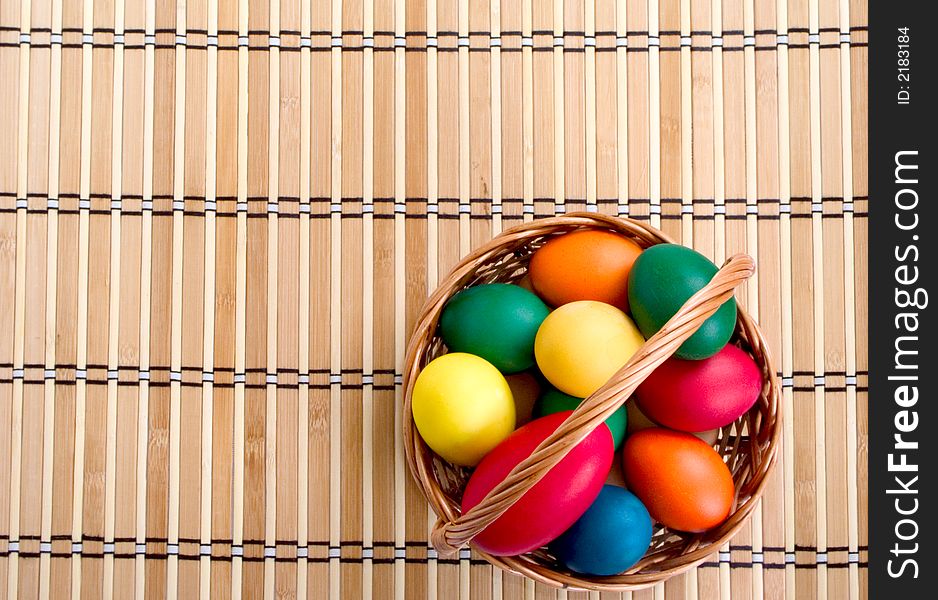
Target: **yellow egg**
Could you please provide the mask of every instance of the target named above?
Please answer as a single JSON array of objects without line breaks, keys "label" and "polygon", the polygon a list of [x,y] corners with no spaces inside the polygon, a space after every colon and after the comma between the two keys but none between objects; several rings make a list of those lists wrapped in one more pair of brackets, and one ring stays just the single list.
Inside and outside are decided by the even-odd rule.
[{"label": "yellow egg", "polygon": [[558,389],[574,397],[585,398],[602,386],[643,345],[645,340],[631,319],[619,309],[604,303],[588,300],[572,302],[561,306],[548,315],[539,329],[535,341],[535,355],[537,364],[544,376]]},{"label": "yellow egg", "polygon": [[412,410],[415,424],[421,436],[430,448],[447,461],[461,466],[474,466],[492,449],[511,433],[515,426],[515,406],[510,388],[505,378],[492,364],[477,356],[464,353],[449,353],[434,359],[421,371],[414,385],[412,396]]}]

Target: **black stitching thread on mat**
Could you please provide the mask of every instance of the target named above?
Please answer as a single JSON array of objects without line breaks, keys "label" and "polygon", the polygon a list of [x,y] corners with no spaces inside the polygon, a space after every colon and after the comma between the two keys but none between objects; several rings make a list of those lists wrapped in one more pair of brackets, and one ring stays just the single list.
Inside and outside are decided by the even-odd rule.
[{"label": "black stitching thread on mat", "polygon": [[[728,221],[745,221],[751,217],[758,221],[778,221],[782,218],[776,214],[723,214],[723,218]],[[632,214],[620,211],[619,216],[628,216],[639,221],[650,221],[651,214]],[[401,214],[404,219],[413,221],[428,220],[429,214]],[[368,213],[376,220],[392,220],[396,218],[396,214]],[[341,219],[346,220],[359,220],[364,218],[364,213],[352,214],[342,212]],[[467,214],[468,219],[475,221],[491,221],[491,215]],[[687,215],[697,221],[715,221],[717,215]],[[682,220],[685,215],[662,213],[658,215],[663,220]],[[461,214],[440,214],[434,215],[441,220],[460,220]],[[523,214],[502,213],[502,220],[523,220]],[[308,215],[311,220],[328,220],[333,215],[312,213]],[[857,219],[868,219],[868,213],[864,211],[845,212]],[[154,211],[149,213],[156,217],[169,217],[176,213],[172,211]],[[298,220],[302,216],[298,214],[278,214],[277,219]],[[807,214],[792,213],[788,215],[791,219],[810,219],[813,215]],[[79,210],[58,210],[58,215],[69,216],[79,215]],[[91,210],[88,214],[100,216],[111,215],[111,210]],[[143,213],[139,211],[124,211],[120,216],[133,217],[141,217]],[[268,214],[248,213],[247,219],[268,219]],[[189,217],[204,217],[205,213],[190,211],[182,211],[183,215]],[[821,219],[842,219],[844,215],[823,213]],[[536,212],[533,216],[540,218],[556,216],[553,212]],[[236,218],[236,213],[221,213],[216,214],[219,219]],[[26,210],[27,214],[47,214],[48,210]],[[0,214],[16,213],[16,209],[0,209]]]},{"label": "black stitching thread on mat", "polygon": [[[227,390],[234,389],[241,384],[245,390],[265,390],[271,387],[281,390],[293,390],[298,391],[304,387],[310,390],[330,390],[334,386],[342,390],[362,390],[366,387],[376,391],[395,391],[400,385],[385,384],[339,383],[268,383],[190,382],[182,381],[177,384],[183,388],[198,388],[211,387],[217,390]],[[807,386],[788,385],[781,387],[798,392],[814,392],[820,389],[828,393],[844,393],[849,389],[853,389],[858,392],[865,393],[869,391],[868,386],[861,385],[839,386],[825,386],[821,385]],[[114,384],[118,387],[140,387],[140,381],[118,381]],[[73,387],[77,385],[77,380],[57,380],[54,385],[62,387]],[[149,382],[148,388],[172,388],[172,382]],[[108,385],[108,381],[87,379],[85,382],[87,386],[100,387]],[[45,385],[45,381],[39,380],[24,380],[23,386],[36,386]],[[0,378],[0,384],[10,384],[14,380],[7,378]]]},{"label": "black stitching thread on mat", "polygon": [[[240,45],[207,44],[203,45],[153,42],[144,44],[66,43],[0,42],[0,48],[17,48],[25,44],[32,49],[49,49],[53,46],[59,46],[65,49],[79,49],[85,46],[98,49],[113,49],[120,46],[125,50],[143,50],[147,47],[152,47],[158,51],[183,47],[187,50],[199,51],[214,47],[220,52],[232,52],[240,50]],[[718,48],[721,52],[743,52],[747,46],[759,52],[776,51],[780,46],[792,49],[808,49],[812,44],[822,49],[838,49],[845,45],[854,48],[868,48],[868,42],[845,42],[821,44],[814,42],[806,44],[779,43],[771,45],[729,46],[690,46],[691,52],[711,52]],[[407,53],[427,53],[430,47],[355,46],[344,45],[340,47],[330,46],[318,46],[306,47],[313,53],[328,53],[337,48],[345,53],[363,52],[367,49],[377,52],[393,52],[400,49]],[[302,52],[303,47],[281,46],[265,46],[249,45],[245,48],[250,52],[269,52],[273,50],[284,53]],[[638,47],[632,46],[621,47],[628,53],[648,53],[651,46],[663,52],[679,52],[681,47],[651,45]],[[470,47],[466,50],[471,53],[492,52],[495,47],[501,53],[521,53],[524,48],[494,46],[494,47]],[[585,48],[573,47],[563,47],[561,51],[565,54],[585,53]],[[461,48],[432,46],[437,52],[447,53],[456,52]],[[620,48],[614,47],[597,47],[591,46],[598,53],[615,52]],[[557,46],[543,47],[534,46],[532,52],[553,52]]]},{"label": "black stitching thread on mat", "polygon": [[[805,28],[789,28],[785,34],[771,29],[757,30],[740,45],[725,45],[723,37],[738,37],[745,33],[738,30],[723,31],[716,35],[710,30],[693,30],[688,37],[711,37],[711,45],[685,45],[679,31],[663,31],[651,36],[649,31],[627,31],[624,36],[615,31],[599,31],[588,37],[584,31],[565,31],[556,37],[551,30],[535,30],[529,37],[513,31],[494,36],[489,31],[470,31],[467,36],[459,36],[457,32],[445,31],[432,36],[423,31],[410,31],[399,37],[392,32],[377,32],[366,38],[360,30],[341,31],[335,36],[326,31],[315,31],[304,37],[300,31],[284,30],[277,33],[259,30],[249,30],[245,41],[234,30],[219,30],[217,35],[208,36],[208,32],[200,29],[158,29],[151,33],[138,29],[124,29],[123,36],[144,35],[144,43],[121,41],[106,43],[94,41],[94,34],[116,35],[114,28],[93,28],[88,37],[82,29],[64,28],[58,35],[83,33],[82,42],[67,42],[61,39],[47,42],[32,42],[32,34],[53,33],[47,28],[35,28],[23,33],[19,28],[10,27],[0,30],[20,33],[20,40],[0,43],[0,47],[14,47],[49,48],[56,45],[66,48],[112,48],[121,47],[127,50],[141,50],[149,46],[159,49],[185,48],[189,50],[206,50],[213,46],[220,52],[237,51],[243,47],[248,51],[300,52],[305,47],[311,52],[332,52],[334,48],[344,52],[362,52],[369,49],[375,52],[428,52],[431,47],[438,52],[457,52],[464,48],[470,52],[522,52],[525,46],[536,52],[553,52],[558,48],[565,53],[584,53],[588,46],[598,52],[614,52],[621,48],[628,52],[648,52],[651,47],[663,51],[679,51],[688,46],[692,52],[708,52],[717,48],[725,52],[742,51],[749,46],[758,51],[776,50],[783,45],[796,50],[815,45],[823,49],[838,49],[845,45],[849,47],[867,47],[869,42],[848,39],[833,43],[821,43],[819,39],[810,39],[806,44],[795,44],[779,37],[800,34],[819,36],[823,33],[838,33],[852,38],[852,33],[866,31],[866,27],[852,27],[847,30],[834,27],[821,28],[813,32]],[[660,46],[662,37],[681,37],[682,46]],[[756,43],[754,37],[776,35],[776,44]],[[488,38],[489,46],[471,46],[471,38]],[[188,35],[209,37],[204,44],[189,43]],[[617,43],[613,46],[597,46],[597,39],[612,38]],[[440,46],[439,39],[456,38],[458,46]],[[646,37],[645,44],[640,46],[628,43],[632,37]],[[354,45],[345,43],[345,37],[361,37],[361,43]],[[284,45],[282,37],[296,37],[297,45]],[[567,38],[580,41],[584,46],[566,47]],[[237,43],[222,42],[219,37],[239,36]],[[421,37],[424,45],[408,45],[406,40]],[[156,35],[173,35],[173,41],[157,41]],[[522,46],[505,46],[503,40],[517,40]],[[249,41],[257,37],[267,37],[267,45]],[[393,42],[386,45],[376,39],[390,36]],[[546,38],[544,46],[534,43],[538,38]],[[313,38],[323,38],[320,45],[313,45]]]},{"label": "black stitching thread on mat", "polygon": [[[148,388],[170,388],[176,382],[180,387],[191,388],[211,387],[215,389],[235,389],[239,385],[249,390],[266,390],[269,386],[282,390],[299,390],[305,387],[311,390],[327,390],[335,386],[344,390],[359,390],[369,388],[378,391],[394,391],[400,384],[355,383],[347,382],[266,382],[262,383],[244,382],[178,381],[159,381],[147,380]],[[106,386],[113,380],[118,387],[141,387],[142,381],[125,381],[103,378],[57,378],[0,377],[0,384],[11,384],[18,379],[26,386],[45,386],[49,380],[56,386],[75,386],[80,381],[84,381],[87,386]],[[796,392],[813,392],[819,390],[833,393],[842,392],[853,389],[859,392],[868,392],[868,386],[856,384],[832,386],[824,384],[805,385],[783,384],[781,388],[790,389]]]},{"label": "black stitching thread on mat", "polygon": [[[615,30],[598,30],[591,36],[587,36],[585,30],[563,30],[560,36],[556,36],[553,29],[537,29],[531,31],[531,36],[583,38],[587,37],[649,37],[650,31],[640,29],[626,30],[622,36]],[[790,27],[786,30],[779,30],[772,28],[754,29],[752,35],[806,34],[868,32],[868,26],[852,26],[845,30],[840,27],[821,27],[812,32],[808,27]],[[152,35],[181,35],[192,34],[209,35],[209,30],[197,28],[153,28]],[[456,38],[461,37],[458,31],[442,29],[430,36],[428,31],[418,30],[404,31],[401,37],[443,37]],[[494,37],[489,30],[470,30],[466,37],[504,38],[509,37],[525,37],[521,30],[504,30]],[[248,29],[247,36],[302,36],[303,32],[299,30],[282,29],[278,32],[262,29]],[[332,30],[311,30],[308,37],[324,37],[364,36],[364,30],[341,30],[334,36]],[[24,33],[28,34],[45,33],[53,33],[53,29],[46,27],[33,27],[24,32],[19,26],[0,26],[0,32]],[[87,32],[92,34],[115,34],[116,30],[111,27],[94,27]],[[146,35],[151,33],[143,28],[126,27],[122,30],[124,34]],[[59,31],[64,34],[84,34],[85,30],[80,27],[64,27]],[[683,33],[679,30],[659,30],[657,35],[663,37],[678,37]],[[689,36],[713,36],[714,31],[705,29],[690,30]],[[729,29],[718,32],[725,36],[738,36],[745,35],[746,31],[738,29]],[[240,32],[234,29],[217,29],[217,36],[238,36]],[[388,30],[374,30],[373,36],[394,37],[399,35],[394,31]]]},{"label": "black stitching thread on mat", "polygon": [[[298,540],[291,538],[276,539],[268,547],[265,540],[258,538],[247,538],[242,540],[241,546],[252,546],[273,548],[277,546],[293,548],[299,546],[313,548],[332,548],[345,547],[362,549],[385,548],[404,550],[408,548],[430,548],[428,540],[406,540],[403,546],[397,546],[392,540],[376,540],[369,546],[359,539],[341,540],[338,547],[332,546],[328,540],[310,540],[302,544]],[[829,545],[822,550],[819,546],[797,544],[793,547],[795,552],[864,552],[870,550],[868,545],[858,545],[856,550],[851,550],[849,546],[841,545]],[[138,543],[136,536],[116,536],[108,542],[103,535],[82,534],[78,540],[79,542]],[[157,536],[145,536],[139,544],[169,544],[169,538]],[[238,546],[229,538],[212,538],[203,543],[207,545],[221,545]],[[730,552],[752,552],[755,548],[750,544],[734,544],[730,543]],[[180,536],[176,544],[203,544],[200,538]],[[785,546],[763,545],[761,553],[786,552]],[[50,541],[75,541],[70,534],[55,534],[50,537]],[[39,541],[41,536],[23,534],[16,541]],[[10,541],[9,534],[0,534],[0,541]]]},{"label": "black stitching thread on mat", "polygon": [[[493,214],[499,213],[506,219],[521,218],[510,213],[517,210],[540,217],[553,216],[558,205],[550,198],[535,198],[528,204],[521,198],[503,198],[497,203],[488,198],[471,198],[466,204],[455,198],[439,198],[434,204],[424,197],[410,197],[397,202],[394,198],[377,197],[368,202],[359,197],[347,197],[334,200],[316,196],[303,203],[297,196],[272,198],[252,196],[239,202],[236,197],[224,196],[210,200],[203,196],[188,195],[177,201],[163,195],[146,201],[138,195],[125,194],[121,197],[99,192],[79,201],[89,202],[93,199],[111,200],[108,208],[77,208],[49,207],[47,203],[76,198],[75,194],[60,194],[56,199],[37,192],[30,192],[24,200],[9,192],[0,192],[0,198],[16,199],[18,206],[0,207],[0,214],[24,210],[29,214],[45,214],[54,210],[60,215],[76,215],[85,210],[92,215],[142,216],[143,211],[157,217],[180,214],[191,217],[202,217],[211,212],[221,218],[230,218],[244,212],[249,219],[270,218],[299,219],[303,213],[312,219],[329,219],[335,214],[344,219],[362,219],[368,213],[375,219],[394,219],[400,213],[407,219],[423,220],[433,213],[439,219],[460,219],[464,213],[472,220],[485,220],[491,218],[486,208]],[[867,211],[855,210],[854,203],[868,200],[868,196],[856,195],[848,202],[844,197],[822,196],[820,203],[812,203],[811,197],[792,197],[786,204],[775,198],[758,198],[752,206],[778,210],[779,214],[746,213],[742,214],[728,213],[724,207],[720,213],[727,220],[746,220],[751,216],[758,220],[779,220],[782,213],[794,219],[809,218],[818,213],[822,219],[841,218],[845,213],[860,218],[868,217]],[[612,197],[596,200],[596,206],[616,206],[620,215],[629,214],[630,208],[648,205],[651,213],[660,214],[662,219],[683,219],[686,215],[696,220],[716,220],[716,214],[698,214],[693,210],[684,213],[682,198],[662,198],[654,205],[649,198],[629,198],[623,202]],[[748,204],[745,198],[727,198],[719,205],[712,198],[695,198],[689,206],[707,205],[729,207]],[[585,199],[567,198],[562,208],[582,209],[588,206]],[[149,202],[145,210],[124,209],[123,200]],[[39,199],[46,198],[47,207],[43,208],[28,205],[28,198]],[[661,207],[678,204],[683,210],[679,213],[661,212]],[[824,212],[823,204],[833,204],[834,212]],[[193,209],[192,202],[205,205],[201,210]],[[548,204],[555,207],[552,212],[537,204]],[[648,219],[649,215],[633,214],[633,218]],[[420,213],[408,212],[408,208],[421,209]],[[153,205],[162,203],[171,204],[166,208]],[[473,212],[473,204],[483,212]],[[799,203],[811,203],[805,208]],[[262,204],[262,208],[250,204]]]},{"label": "black stitching thread on mat", "polygon": [[[211,199],[205,195],[185,194],[177,200],[172,194],[154,194],[148,199],[141,194],[123,193],[119,196],[109,192],[91,192],[84,198],[73,192],[61,192],[56,196],[51,196],[44,192],[27,192],[26,197],[22,198],[12,191],[0,191],[0,198],[7,198],[19,200],[38,199],[54,200],[69,199],[87,200],[98,199],[114,201],[123,200],[155,201],[238,202],[239,198],[233,195],[218,195]],[[272,203],[301,203],[301,197],[281,195],[274,197],[266,195],[249,195],[244,198],[243,202]],[[407,204],[414,203],[419,204],[428,202],[429,198],[425,196],[408,196],[399,200],[392,196],[375,196],[370,199],[370,204],[388,203]],[[365,198],[361,196],[345,196],[335,199],[328,196],[310,196],[307,202],[336,204],[365,203]],[[631,197],[622,199],[616,198],[597,198],[596,204],[615,204],[622,202],[649,204],[652,200],[647,197]],[[758,204],[778,204],[782,201],[776,197],[758,197],[753,200]],[[746,204],[749,199],[742,197],[723,198],[723,204]],[[525,203],[525,198],[509,196],[500,198],[500,203]],[[460,197],[436,197],[436,203],[461,203]],[[468,203],[492,203],[495,199],[487,197],[469,197]],[[680,197],[663,197],[658,199],[660,203],[684,203],[684,199]],[[821,202],[837,202],[846,200],[845,196],[821,196]],[[790,196],[789,202],[813,202],[812,196]],[[696,197],[691,199],[692,203],[715,203],[716,199],[707,197]],[[555,197],[537,197],[531,198],[531,202],[555,202]],[[569,197],[564,200],[569,203],[587,203],[586,198]],[[850,198],[854,201],[861,201],[870,199],[867,195],[854,195]]]},{"label": "black stitching thread on mat", "polygon": [[[27,192],[26,198],[60,198],[81,199],[80,194],[73,192],[61,192],[56,196],[50,196],[44,192]],[[113,193],[103,192],[90,192],[87,198],[118,199]],[[267,201],[272,198],[267,195],[247,195],[245,201]],[[361,196],[344,196],[336,200],[340,202],[360,202],[365,199]],[[396,198],[392,196],[374,196],[371,202],[397,202]],[[175,200],[173,194],[152,194],[151,200]],[[206,195],[184,194],[181,199],[186,200],[207,200]],[[235,201],[239,198],[235,195],[216,195],[215,201]],[[274,200],[299,202],[301,197],[281,195],[274,198]],[[332,202],[331,196],[320,196],[310,195],[309,201]],[[460,202],[460,197],[439,196],[437,202]],[[143,200],[144,196],[140,194],[123,193],[121,198]],[[17,193],[10,191],[0,191],[0,198],[18,198]],[[790,201],[812,201],[812,196],[791,196]],[[682,197],[663,197],[659,200],[666,202],[684,202]],[[419,201],[427,201],[427,196],[407,196],[402,200]],[[740,202],[744,203],[748,200],[743,197],[728,197],[723,202]],[[519,197],[507,196],[502,198],[502,201],[523,202],[525,198]],[[487,202],[493,199],[486,197],[469,197],[470,202]],[[532,197],[532,201],[554,201],[554,197],[544,196]],[[756,201],[779,202],[777,197],[758,197]],[[844,196],[822,196],[822,200],[842,200]],[[616,202],[619,198],[598,198],[596,202]],[[631,201],[650,202],[648,197],[632,197]],[[713,202],[713,198],[698,198],[691,200]],[[868,199],[867,195],[854,195],[853,199]],[[574,198],[580,202],[585,202],[586,198]]]},{"label": "black stitching thread on mat", "polygon": [[[0,550],[0,558],[15,555],[22,559],[39,559],[43,554],[55,558],[68,558],[79,556],[84,559],[102,559],[109,554],[116,560],[133,560],[140,556],[150,560],[168,560],[170,556],[176,556],[179,561],[198,561],[205,557],[212,562],[232,562],[235,556],[195,553],[162,554],[154,552],[124,552],[58,551],[43,551],[35,552]],[[283,557],[245,556],[241,555],[240,560],[245,563],[272,561],[280,563],[297,563],[303,561],[310,563],[329,563],[333,561],[345,564],[362,564],[366,561],[375,565],[388,565],[400,562],[408,564],[428,564],[457,565],[464,561],[477,566],[485,566],[491,564],[484,560],[473,558],[468,559],[442,558],[435,559],[414,557],[375,558],[351,557]],[[833,569],[849,568],[852,564],[862,569],[868,569],[868,561],[849,561],[845,562],[819,561],[809,563],[765,562],[722,561],[700,563],[700,568],[717,568],[726,563],[732,568],[751,569],[757,565],[764,569],[785,569],[790,563],[794,569],[815,569],[821,565]]]},{"label": "black stitching thread on mat", "polygon": [[[215,366],[207,371],[203,367],[195,366],[182,366],[177,372],[167,366],[154,365],[145,370],[141,370],[138,365],[119,365],[115,370],[134,373],[144,372],[187,373],[201,374],[206,372],[237,373],[233,367]],[[251,374],[302,373],[338,376],[344,374],[369,374],[359,368],[344,368],[336,373],[327,368],[311,368],[307,371],[301,371],[295,368],[282,367],[273,372],[269,372],[263,367],[247,367],[242,374]],[[775,376],[806,377],[831,377],[868,376],[868,370],[858,370],[852,373],[840,370],[827,370],[820,372],[809,370],[793,370],[787,376],[779,369]],[[0,368],[67,370],[78,369],[77,365],[73,363],[56,363],[47,367],[45,363],[27,361],[18,367],[13,362],[0,362]],[[108,365],[101,363],[87,363],[83,368],[87,370],[108,370]],[[380,374],[402,376],[393,369],[373,369],[370,374]]]},{"label": "black stitching thread on mat", "polygon": [[[14,192],[0,191],[0,198],[14,199],[18,201],[27,201],[31,198],[57,201],[64,199],[73,199],[89,201],[95,199],[108,200],[112,202],[135,201],[164,202],[212,202],[219,203],[240,201],[236,196],[217,196],[213,199],[205,196],[193,195],[186,195],[177,200],[167,195],[154,195],[148,199],[138,194],[124,194],[118,195],[101,192],[90,193],[88,198],[81,198],[76,193],[60,193],[57,197],[40,192],[28,192],[25,198],[20,198]],[[393,197],[372,197],[368,203],[363,197],[345,196],[334,200],[330,197],[312,196],[305,203],[297,196],[248,196],[242,202],[254,203],[297,204],[323,203],[344,205],[361,203],[375,205],[385,203],[409,205],[430,203],[430,198],[423,196],[409,196],[398,200]],[[620,203],[643,204],[650,204],[652,199],[643,197],[620,198],[597,198],[596,204],[616,204]],[[757,205],[780,204],[781,199],[773,197],[761,197],[753,200]],[[464,203],[459,197],[439,197],[435,199],[435,204],[454,203]],[[466,203],[494,204],[495,199],[483,197],[470,197]],[[657,200],[662,204],[682,204],[686,200],[676,197],[662,197]],[[504,197],[498,200],[503,205],[511,203],[524,204],[525,199],[518,197]],[[842,196],[821,196],[820,202],[840,202],[848,200]],[[747,204],[747,198],[723,198],[723,204]],[[788,202],[812,202],[813,198],[809,196],[791,196]],[[531,202],[538,203],[555,203],[555,199],[550,197],[532,197]],[[588,203],[586,198],[569,197],[564,199],[565,203],[582,204]],[[716,204],[715,198],[692,198],[691,203]],[[853,195],[850,200],[857,201],[869,200],[867,195]]]},{"label": "black stitching thread on mat", "polygon": [[[402,376],[391,369],[376,369],[366,374],[360,369],[343,369],[337,373],[330,373],[328,369],[314,369],[304,372],[291,368],[281,368],[269,373],[263,368],[249,368],[237,373],[232,367],[217,367],[207,370],[197,367],[184,367],[175,372],[168,367],[155,366],[143,371],[136,366],[122,366],[110,371],[105,365],[91,364],[80,370],[74,365],[54,365],[47,368],[41,363],[27,363],[15,369],[11,363],[0,363],[0,367],[13,370],[10,376],[0,378],[0,384],[10,384],[18,380],[29,386],[45,386],[51,382],[56,387],[75,387],[81,380],[88,386],[103,387],[113,382],[118,387],[140,387],[145,383],[149,388],[160,389],[170,388],[175,384],[183,388],[210,388],[221,390],[236,389],[240,384],[246,390],[266,390],[273,387],[279,390],[329,390],[335,387],[341,390],[361,390],[368,388],[377,391],[395,391],[402,383]],[[826,371],[822,373],[807,371],[796,371],[786,376],[780,371],[775,374],[781,379],[781,387],[799,393],[814,393],[818,391],[829,393],[845,393],[849,388],[861,393],[869,392],[868,385],[859,384],[858,378],[868,376],[868,372],[862,370],[850,375],[842,371]],[[813,384],[795,384],[795,377],[813,377]],[[845,377],[843,385],[828,384],[827,377]],[[233,381],[216,381],[215,373],[231,374]],[[134,380],[119,380],[119,372],[135,374]],[[361,382],[348,382],[343,376],[360,374]],[[278,379],[282,375],[296,375],[297,381],[285,382]],[[393,376],[393,382],[377,383],[376,378],[382,376]],[[263,381],[247,381],[248,374],[265,377]],[[78,373],[59,374],[60,370],[82,371],[80,377]],[[317,376],[328,377],[328,381],[314,381]],[[197,380],[183,380],[184,372]],[[42,369],[42,373],[29,374],[25,371]]]},{"label": "black stitching thread on mat", "polygon": [[[431,550],[425,541],[409,541],[400,547],[389,541],[378,541],[370,546],[363,545],[361,541],[342,540],[339,546],[333,546],[325,541],[312,541],[300,546],[296,540],[279,540],[268,546],[261,540],[246,540],[238,546],[228,539],[215,539],[204,542],[194,538],[179,538],[178,543],[168,544],[165,538],[146,538],[138,543],[136,538],[122,537],[106,543],[101,536],[84,535],[77,549],[73,542],[71,551],[54,551],[50,548],[36,552],[18,549],[19,541],[38,540],[38,536],[22,536],[16,541],[17,549],[0,552],[0,556],[17,555],[22,558],[36,558],[44,554],[57,558],[66,558],[77,555],[86,558],[102,558],[108,554],[117,559],[130,559],[140,556],[157,559],[166,559],[174,555],[180,560],[199,560],[204,557],[214,561],[231,561],[236,556],[247,562],[262,562],[269,559],[278,562],[297,562],[304,559],[308,562],[328,562],[333,561],[359,563],[367,560],[375,564],[388,564],[399,561],[421,564],[432,562],[443,564],[454,564],[468,560],[471,564],[486,565],[484,560],[473,558],[464,548],[458,558],[416,557],[407,556],[407,548]],[[869,551],[868,545],[861,545],[853,550],[846,546],[828,546],[822,550],[817,547],[796,545],[794,552],[786,551],[783,546],[766,546],[755,552],[750,545],[731,545],[729,551],[719,551],[717,561],[708,561],[704,566],[714,567],[725,564],[740,568],[751,568],[758,564],[765,568],[784,568],[788,565],[798,568],[813,568],[819,565],[835,568],[846,568],[853,564],[865,569],[867,562],[860,560],[860,553]],[[374,548],[386,548],[394,551],[395,557],[373,557]],[[114,546],[119,543],[135,543],[135,552],[119,552]],[[848,561],[829,561],[828,553],[848,552]],[[96,551],[84,550],[85,541],[111,545]],[[372,556],[343,556],[342,548],[357,549]],[[733,560],[732,552],[749,552],[754,561]],[[784,561],[765,561],[765,553],[785,553]],[[310,548],[328,549],[328,556],[309,557]],[[798,553],[815,553],[815,562],[798,561]],[[263,556],[248,556],[244,554],[245,547],[254,547],[263,552]],[[277,548],[295,551],[297,556],[276,556]],[[163,553],[146,546],[154,544],[168,545]],[[182,545],[198,545],[198,550],[190,551]],[[52,539],[72,540],[67,536],[52,536]],[[0,540],[8,538],[0,535]]]},{"label": "black stitching thread on mat", "polygon": [[[277,375],[282,374],[302,374],[340,376],[345,374],[384,375],[403,376],[392,369],[374,369],[369,372],[365,372],[360,368],[344,368],[339,371],[332,371],[327,368],[311,368],[307,371],[301,371],[297,368],[279,367],[274,371],[268,371],[263,367],[248,367],[242,372],[237,372],[233,367],[215,366],[207,370],[199,366],[183,366],[177,371],[168,366],[153,365],[148,369],[140,369],[138,365],[120,365],[114,370],[135,373],[145,372],[150,373],[157,372],[202,374],[216,372],[220,373]],[[793,370],[789,376],[798,377],[826,377],[867,376],[868,370],[858,370],[853,373],[837,370],[827,370],[818,372],[807,370]],[[64,370],[74,370],[79,368],[75,363],[56,363],[48,366],[44,363],[32,362],[25,362],[18,367],[10,362],[1,362],[0,368]],[[101,363],[88,363],[82,367],[86,370],[108,370],[108,365]],[[777,371],[776,376],[783,377],[783,371]]]}]

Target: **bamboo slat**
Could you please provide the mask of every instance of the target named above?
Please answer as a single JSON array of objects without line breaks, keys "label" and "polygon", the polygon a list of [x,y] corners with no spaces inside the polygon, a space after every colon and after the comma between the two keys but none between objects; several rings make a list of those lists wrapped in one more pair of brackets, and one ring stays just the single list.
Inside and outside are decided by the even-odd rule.
[{"label": "bamboo slat", "polygon": [[580,209],[646,220],[718,261],[739,251],[757,258],[758,269],[738,298],[759,321],[780,368],[784,422],[783,456],[749,525],[702,566],[631,598],[866,598],[867,544],[867,9],[861,0],[469,0],[241,0],[221,4],[215,0],[16,0],[0,3],[0,72],[8,86],[0,104],[0,284],[0,512],[0,597],[75,597],[593,598],[601,595],[551,589],[493,568],[472,551],[442,559],[426,540],[435,517],[405,471],[400,430],[401,372],[406,341],[423,300],[461,257],[513,224]]}]

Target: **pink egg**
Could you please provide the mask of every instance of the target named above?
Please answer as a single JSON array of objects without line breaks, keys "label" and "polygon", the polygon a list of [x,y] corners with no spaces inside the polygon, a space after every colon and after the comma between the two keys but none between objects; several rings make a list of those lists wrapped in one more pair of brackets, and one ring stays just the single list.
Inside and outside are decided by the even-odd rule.
[{"label": "pink egg", "polygon": [[761,371],[749,354],[732,344],[728,344],[712,357],[701,360],[685,360],[672,357],[666,361],[647,377],[635,392],[635,397],[642,412],[651,420],[669,428],[690,432],[698,432],[721,427],[733,422],[751,408],[759,396],[762,386]]},{"label": "pink egg", "polygon": [[[497,556],[517,555],[539,548],[556,538],[574,523],[589,507],[598,495],[609,472],[613,458],[613,446],[612,437],[607,427],[598,427],[576,446],[536,484],[530,489],[510,508],[474,538],[474,545],[484,551]],[[487,493],[506,477],[513,467],[531,454],[538,444],[555,431],[573,411],[563,411],[539,418],[516,430],[485,456],[471,476],[462,498],[462,511],[466,512],[481,501]]]}]

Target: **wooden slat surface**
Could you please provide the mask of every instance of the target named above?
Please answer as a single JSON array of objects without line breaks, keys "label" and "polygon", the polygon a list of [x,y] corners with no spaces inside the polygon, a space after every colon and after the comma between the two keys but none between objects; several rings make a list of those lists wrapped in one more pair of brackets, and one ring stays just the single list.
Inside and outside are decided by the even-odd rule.
[{"label": "wooden slat surface", "polygon": [[0,223],[0,597],[467,598],[581,598],[582,592],[558,592],[493,568],[470,552],[440,560],[426,542],[434,517],[405,470],[400,435],[400,376],[406,339],[423,299],[462,255],[515,223],[569,211],[592,210],[647,220],[717,261],[742,250],[757,258],[758,274],[738,295],[763,328],[780,371],[785,416],[782,458],[749,525],[701,567],[631,598],[865,598],[867,574],[867,10],[859,0],[331,0],[143,0],[3,0],[0,13]]}]

